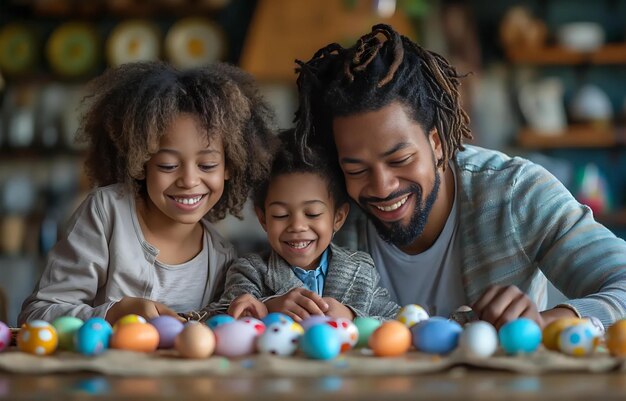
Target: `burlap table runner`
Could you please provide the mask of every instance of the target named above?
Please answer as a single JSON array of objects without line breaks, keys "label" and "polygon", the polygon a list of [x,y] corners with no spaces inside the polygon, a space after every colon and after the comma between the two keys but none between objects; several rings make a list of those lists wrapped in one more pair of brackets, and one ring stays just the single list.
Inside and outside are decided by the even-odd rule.
[{"label": "burlap table runner", "polygon": [[582,358],[570,357],[559,353],[542,350],[527,356],[512,356],[498,355],[485,359],[471,359],[458,352],[444,357],[429,355],[413,351],[401,357],[387,358],[374,357],[366,350],[354,350],[333,360],[327,361],[312,360],[299,355],[286,358],[268,355],[256,355],[248,357],[231,359],[217,356],[202,360],[192,360],[179,358],[174,351],[161,351],[151,354],[137,353],[128,351],[110,350],[96,357],[87,357],[76,353],[58,352],[50,356],[40,357],[20,352],[13,347],[7,351],[0,353],[0,369],[6,372],[30,374],[73,372],[93,372],[118,376],[147,376],[199,374],[216,375],[303,376],[419,374],[444,371],[457,366],[473,367],[535,374],[560,371],[595,372],[603,372],[617,369],[626,372],[624,360],[611,357],[605,353]]}]

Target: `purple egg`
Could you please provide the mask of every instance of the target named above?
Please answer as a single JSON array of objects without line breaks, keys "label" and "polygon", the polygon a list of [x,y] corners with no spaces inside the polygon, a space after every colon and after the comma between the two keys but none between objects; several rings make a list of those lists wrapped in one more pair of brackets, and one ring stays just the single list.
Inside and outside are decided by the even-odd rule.
[{"label": "purple egg", "polygon": [[172,348],[174,344],[175,337],[183,330],[184,324],[174,317],[172,316],[163,315],[152,319],[149,323],[153,325],[157,330],[159,334],[159,341],[158,348],[165,349]]},{"label": "purple egg", "polygon": [[234,322],[218,326],[214,331],[216,341],[215,354],[227,357],[238,357],[253,354],[256,350],[256,339],[258,335],[254,325],[238,320]]},{"label": "purple egg", "polygon": [[5,323],[1,322],[0,323],[0,351],[2,351],[8,347],[10,345],[11,341],[11,332],[9,328]]},{"label": "purple egg", "polygon": [[312,327],[319,324],[323,324],[329,321],[331,319],[330,318],[323,315],[313,315],[306,319],[305,319],[300,323],[304,330],[306,331]]}]

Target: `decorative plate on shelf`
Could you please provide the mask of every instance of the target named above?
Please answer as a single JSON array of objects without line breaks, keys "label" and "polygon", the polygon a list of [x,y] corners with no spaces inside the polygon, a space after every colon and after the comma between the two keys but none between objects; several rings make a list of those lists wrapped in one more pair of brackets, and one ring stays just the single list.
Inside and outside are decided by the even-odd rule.
[{"label": "decorative plate on shelf", "polygon": [[99,39],[95,28],[90,24],[79,22],[69,22],[63,24],[55,29],[52,33],[47,43],[47,55],[50,65],[56,73],[70,77],[82,76],[95,68],[99,59]]},{"label": "decorative plate on shelf", "polygon": [[206,65],[222,59],[226,49],[226,42],[225,37],[221,30],[213,23],[205,18],[183,18],[175,23],[169,30],[165,39],[165,49],[167,57],[173,64],[180,68],[191,68]]},{"label": "decorative plate on shelf", "polygon": [[12,23],[3,27],[0,31],[0,71],[10,74],[18,74],[23,73],[33,68],[37,60],[37,39],[34,33],[25,25],[16,23]]},{"label": "decorative plate on shelf", "polygon": [[148,21],[136,19],[123,22],[115,27],[108,38],[106,44],[106,52],[108,63],[113,66],[118,66],[125,63],[141,61],[154,61],[159,59],[160,53],[160,33],[158,27],[154,24]]}]

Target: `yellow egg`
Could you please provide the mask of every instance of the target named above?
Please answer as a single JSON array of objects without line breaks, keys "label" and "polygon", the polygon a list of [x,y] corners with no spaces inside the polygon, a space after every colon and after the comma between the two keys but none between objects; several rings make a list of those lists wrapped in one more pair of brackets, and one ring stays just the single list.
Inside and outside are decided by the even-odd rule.
[{"label": "yellow egg", "polygon": [[407,352],[411,345],[411,333],[408,327],[398,321],[393,320],[382,323],[369,337],[368,344],[376,356],[381,356],[385,357],[390,356],[398,356]]},{"label": "yellow egg", "polygon": [[120,325],[113,333],[110,340],[110,348],[122,349],[139,352],[153,352],[157,349],[159,342],[159,335],[157,329],[149,323],[131,322]]},{"label": "yellow egg", "polygon": [[622,357],[626,356],[626,319],[623,319],[616,322],[608,328],[606,335],[606,345],[612,355],[619,357]]},{"label": "yellow egg", "polygon": [[573,318],[560,318],[552,322],[545,327],[542,334],[542,340],[543,344],[546,348],[550,350],[559,351],[559,345],[558,343],[560,334],[562,330],[568,327],[579,324],[586,321],[585,319]]},{"label": "yellow egg", "polygon": [[146,323],[146,319],[143,317],[139,315],[135,314],[127,314],[118,319],[113,326],[113,327],[114,332],[119,326],[130,323]]},{"label": "yellow egg", "polygon": [[35,320],[30,322],[23,324],[17,336],[17,343],[19,351],[30,353],[36,355],[48,355],[52,353],[56,350],[58,343],[58,336],[56,330],[50,323],[40,320]]},{"label": "yellow egg", "polygon": [[175,348],[183,358],[195,358],[196,359],[207,358],[214,352],[216,342],[214,334],[209,327],[204,324],[196,322],[188,322],[181,332],[175,337]]}]

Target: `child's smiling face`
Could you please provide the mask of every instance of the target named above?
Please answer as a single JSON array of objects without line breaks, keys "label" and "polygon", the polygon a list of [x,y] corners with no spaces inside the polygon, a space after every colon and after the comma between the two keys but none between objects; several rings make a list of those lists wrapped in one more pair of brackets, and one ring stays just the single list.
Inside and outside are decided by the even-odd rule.
[{"label": "child's smiling face", "polygon": [[183,113],[175,118],[160,142],[158,151],[146,164],[146,183],[148,195],[149,215],[157,220],[171,224],[172,221],[184,224],[195,224],[214,207],[223,194],[225,181],[229,177],[225,167],[224,150],[220,136],[216,135],[209,145],[206,141],[205,136],[195,116]]},{"label": "child's smiling face", "polygon": [[334,232],[340,228],[345,220],[349,207],[345,204],[337,208],[333,201],[326,182],[319,175],[311,173],[291,173],[280,175],[272,179],[268,188],[265,204],[265,213],[257,208],[257,214],[264,229],[267,233],[269,243],[273,249],[291,265],[300,267],[304,269],[313,269],[317,268],[321,255],[330,243]]}]

